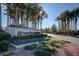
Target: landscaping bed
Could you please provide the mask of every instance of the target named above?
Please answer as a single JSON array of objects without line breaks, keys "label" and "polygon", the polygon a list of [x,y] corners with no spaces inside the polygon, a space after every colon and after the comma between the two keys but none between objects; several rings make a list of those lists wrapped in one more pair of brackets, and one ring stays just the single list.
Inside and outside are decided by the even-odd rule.
[{"label": "landscaping bed", "polygon": [[60,40],[56,41],[58,40],[52,40],[54,41],[49,42],[51,41],[43,42],[39,42],[41,43],[30,45],[23,48],[26,50],[28,50],[33,51],[33,55],[36,56],[46,56],[57,55],[55,54],[59,51],[57,50],[61,48],[66,44],[69,44],[71,42]]},{"label": "landscaping bed", "polygon": [[25,44],[34,42],[38,42],[45,41],[45,37],[47,37],[47,35],[40,34],[42,35],[30,35],[22,36],[18,36],[12,37],[11,43],[17,45]]}]

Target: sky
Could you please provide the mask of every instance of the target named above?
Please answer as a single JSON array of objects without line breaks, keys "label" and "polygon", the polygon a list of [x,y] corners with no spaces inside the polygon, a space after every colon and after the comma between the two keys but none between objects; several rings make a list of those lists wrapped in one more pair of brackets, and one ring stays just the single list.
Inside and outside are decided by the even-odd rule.
[{"label": "sky", "polygon": [[[43,28],[47,27],[51,27],[54,23],[55,24],[58,26],[58,22],[56,21],[56,17],[60,15],[61,13],[62,12],[66,10],[71,10],[77,7],[79,7],[79,4],[73,4],[69,3],[71,4],[65,3],[62,4],[62,3],[57,4],[59,3],[55,4],[57,3],[45,3],[43,4],[42,5],[44,9],[48,14],[48,18],[43,20],[43,25],[42,26]],[[77,24],[79,25],[79,23]],[[78,27],[79,30],[79,26]]]},{"label": "sky", "polygon": [[[79,4],[75,3],[77,4],[73,4],[69,3],[71,4],[65,3],[61,4],[63,3],[45,3],[41,4],[41,5],[46,12],[47,12],[48,16],[48,18],[44,19],[43,18],[42,27],[43,28],[49,27],[49,28],[54,24],[56,24],[58,27],[58,24],[56,20],[56,17],[61,14],[61,12],[65,11],[66,10],[71,10],[77,7],[79,7]],[[2,26],[5,27],[7,26],[7,17],[8,16],[4,15],[4,11],[1,12],[3,12],[2,17]],[[2,6],[4,10],[5,7]],[[79,26],[79,23],[78,24]],[[79,30],[79,27],[78,28]]]}]

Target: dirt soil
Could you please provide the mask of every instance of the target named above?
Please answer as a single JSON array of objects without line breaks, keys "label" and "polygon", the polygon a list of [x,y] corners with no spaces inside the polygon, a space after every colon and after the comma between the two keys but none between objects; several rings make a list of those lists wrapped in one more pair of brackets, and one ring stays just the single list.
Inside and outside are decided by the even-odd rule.
[{"label": "dirt soil", "polygon": [[59,49],[57,54],[61,56],[79,56],[79,45],[75,44],[68,44],[63,47],[64,48]]}]

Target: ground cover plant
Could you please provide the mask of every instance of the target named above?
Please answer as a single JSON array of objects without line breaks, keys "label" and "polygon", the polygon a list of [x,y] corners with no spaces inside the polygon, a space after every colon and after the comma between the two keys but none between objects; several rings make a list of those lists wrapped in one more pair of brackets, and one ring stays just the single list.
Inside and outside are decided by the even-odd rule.
[{"label": "ground cover plant", "polygon": [[23,49],[28,50],[34,50],[33,54],[36,56],[51,56],[51,55],[56,53],[58,49],[62,48],[65,44],[69,44],[70,42],[62,40],[54,40],[52,41],[48,40],[50,41],[38,42],[38,45],[37,43],[32,45],[27,46]]}]

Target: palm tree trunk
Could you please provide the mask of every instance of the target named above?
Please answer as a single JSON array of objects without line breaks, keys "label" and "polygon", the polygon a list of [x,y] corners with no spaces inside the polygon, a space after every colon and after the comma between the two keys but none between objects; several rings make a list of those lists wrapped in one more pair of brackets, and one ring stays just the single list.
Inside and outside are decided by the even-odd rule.
[{"label": "palm tree trunk", "polygon": [[63,28],[62,30],[63,26],[63,21],[61,19],[61,32],[63,32]]},{"label": "palm tree trunk", "polygon": [[37,29],[37,22],[35,20],[35,29]]},{"label": "palm tree trunk", "polygon": [[39,19],[38,21],[38,30],[39,28]]},{"label": "palm tree trunk", "polygon": [[73,31],[75,31],[75,18],[73,18]]},{"label": "palm tree trunk", "polygon": [[21,14],[21,23],[22,27],[24,27],[24,23],[23,14]]},{"label": "palm tree trunk", "polygon": [[19,18],[18,7],[16,7],[16,14],[15,19],[16,25],[19,25]]},{"label": "palm tree trunk", "polygon": [[28,29],[28,18],[26,21],[26,26]]},{"label": "palm tree trunk", "polygon": [[67,28],[66,25],[67,24],[65,20],[64,23],[64,32],[68,31],[65,29]]},{"label": "palm tree trunk", "polygon": [[61,24],[62,22],[62,26],[61,31],[64,32],[64,22],[62,20]]},{"label": "palm tree trunk", "polygon": [[40,28],[42,34],[42,19],[41,17],[40,24]]},{"label": "palm tree trunk", "polygon": [[73,27],[73,22],[71,18],[71,32]]},{"label": "palm tree trunk", "polygon": [[1,23],[2,18],[1,13],[2,15],[1,10],[1,2],[0,4],[0,30],[2,30],[2,21]]},{"label": "palm tree trunk", "polygon": [[77,32],[77,16],[75,19],[75,32]]},{"label": "palm tree trunk", "polygon": [[69,26],[70,20],[68,18],[67,23],[67,32],[69,32]]},{"label": "palm tree trunk", "polygon": [[15,23],[16,20],[16,7],[14,3],[14,25],[16,22]]},{"label": "palm tree trunk", "polygon": [[58,25],[59,29],[59,33],[60,31],[60,20],[58,20],[59,27]]}]

